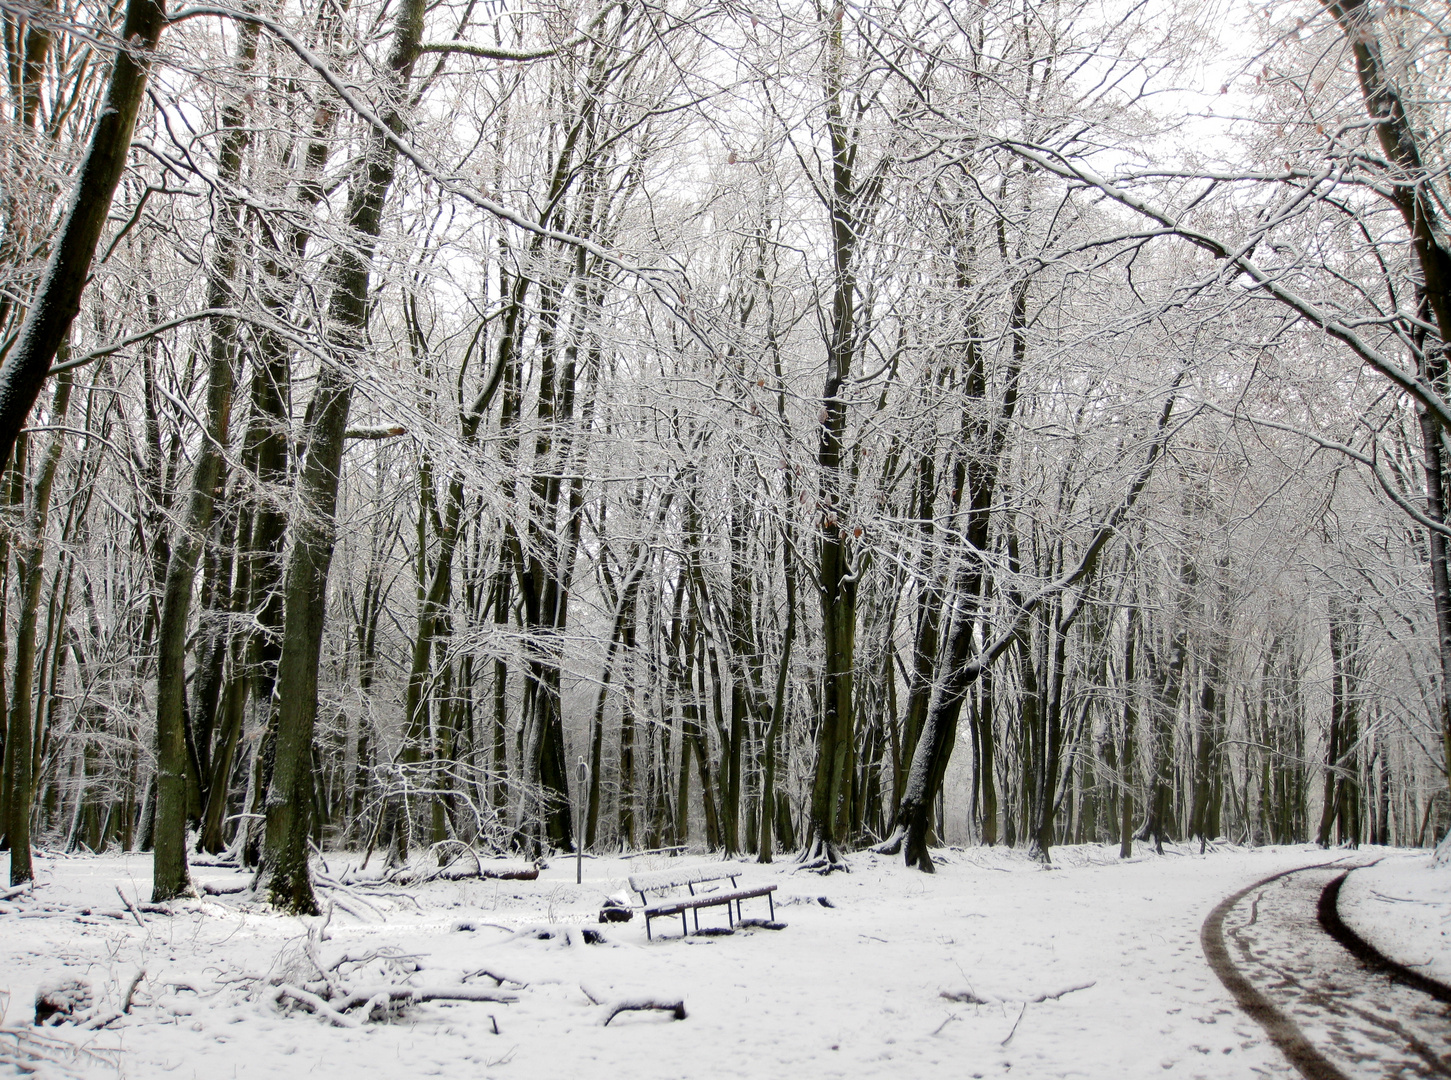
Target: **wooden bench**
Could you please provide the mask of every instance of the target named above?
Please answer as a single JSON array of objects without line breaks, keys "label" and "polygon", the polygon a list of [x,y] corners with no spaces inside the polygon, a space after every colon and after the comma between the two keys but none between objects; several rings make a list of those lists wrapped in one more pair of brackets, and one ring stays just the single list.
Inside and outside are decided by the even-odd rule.
[{"label": "wooden bench", "polygon": [[[729,865],[721,864],[652,874],[630,875],[629,880],[630,888],[640,896],[647,928],[647,939],[652,939],[651,920],[656,917],[681,915],[683,937],[690,933],[685,914],[690,911],[695,921],[695,931],[699,932],[698,912],[701,908],[726,906],[729,926],[733,927],[735,921],[741,919],[741,902],[746,899],[764,896],[768,899],[771,921],[774,922],[774,901],[771,895],[778,887],[774,884],[738,888],[737,881],[742,871]],[[686,887],[690,895],[660,899],[651,904],[648,894],[669,892]],[[717,888],[713,891],[698,892],[696,887],[726,880],[730,881],[730,888]],[[734,919],[731,910],[732,903],[735,907]]]}]

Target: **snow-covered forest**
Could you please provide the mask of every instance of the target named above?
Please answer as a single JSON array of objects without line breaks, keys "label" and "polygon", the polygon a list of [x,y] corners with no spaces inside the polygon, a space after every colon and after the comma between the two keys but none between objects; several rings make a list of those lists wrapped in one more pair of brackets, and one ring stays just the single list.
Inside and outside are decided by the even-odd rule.
[{"label": "snow-covered forest", "polygon": [[281,909],[316,912],[310,854],[345,849],[390,866],[432,848],[437,857],[686,847],[831,869],[867,846],[929,871],[939,844],[1015,845],[1046,861],[1064,843],[1428,843],[1450,822],[1451,596],[1443,464],[1451,447],[1451,242],[1445,232],[1449,16],[1443,7],[1345,0],[1216,5],[1032,0],[759,3],[754,0],[288,0],[162,7],[162,0],[3,0],[5,70],[0,153],[0,664],[4,671],[3,824],[13,886],[31,878],[30,851],[154,851],[156,901],[190,894],[189,858],[231,852]]}]

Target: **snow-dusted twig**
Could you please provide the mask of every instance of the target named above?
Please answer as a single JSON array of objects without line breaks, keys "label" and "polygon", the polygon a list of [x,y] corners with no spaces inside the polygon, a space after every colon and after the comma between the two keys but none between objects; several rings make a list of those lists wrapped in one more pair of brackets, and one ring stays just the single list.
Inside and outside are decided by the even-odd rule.
[{"label": "snow-dusted twig", "polygon": [[[368,916],[348,902],[338,897],[330,897],[330,903],[335,904],[337,908],[354,917],[360,922],[369,922]],[[367,905],[377,916],[380,920],[384,917],[377,912],[371,905]]]},{"label": "snow-dusted twig", "polygon": [[[608,943],[603,933],[593,927],[574,927],[567,925],[543,924],[533,924],[520,927],[508,937],[487,944],[495,946],[518,940],[529,939],[548,941],[562,938],[566,945],[580,947],[590,944]],[[497,926],[498,924],[477,923],[473,925],[484,925]],[[498,925],[498,928],[507,930],[512,928]]]},{"label": "snow-dusted twig", "polygon": [[999,1045],[1005,1046],[1012,1040],[1021,1021],[1026,1012],[1027,1002],[1024,1002],[1021,1007],[1019,1015],[1007,1036]]},{"label": "snow-dusted twig", "polygon": [[31,883],[0,889],[0,901],[8,901],[26,892],[31,888]]},{"label": "snow-dusted twig", "polygon": [[139,968],[130,982],[123,998],[121,1011],[126,1014],[129,1014],[131,1010],[135,993],[146,972],[145,968]]},{"label": "snow-dusted twig", "polygon": [[483,976],[494,980],[497,986],[502,986],[506,981],[521,988],[527,987],[529,983],[499,974],[487,968],[478,968],[463,975],[460,982],[465,982],[474,977]]},{"label": "snow-dusted twig", "polygon": [[103,1013],[98,1013],[85,1020],[77,1025],[81,1030],[100,1030],[107,1027],[112,1023],[122,1018],[124,1014],[117,1010],[110,1010]]},{"label": "snow-dusted twig", "polygon": [[[318,953],[318,942],[325,925],[321,928],[317,927],[309,927],[304,945],[304,949],[309,959],[327,984],[330,997],[335,998],[342,996],[345,991],[334,975],[331,969],[325,967]],[[328,910],[331,912],[331,902]]]},{"label": "snow-dusted twig", "polygon": [[11,1066],[24,1076],[38,1072],[37,1066],[48,1066],[45,1075],[75,1075],[70,1067],[78,1061],[104,1064],[115,1067],[117,1061],[96,1049],[43,1035],[28,1027],[0,1027],[0,1066]]},{"label": "snow-dusted twig", "polygon": [[362,1025],[357,1019],[344,1015],[336,1010],[319,996],[289,984],[282,984],[273,989],[273,998],[277,1001],[284,997],[290,998],[335,1026],[349,1028],[357,1028]]},{"label": "snow-dusted twig", "polygon": [[393,965],[400,965],[406,962],[413,962],[413,967],[407,970],[418,970],[418,963],[427,955],[423,953],[403,953],[390,946],[386,946],[360,955],[345,953],[327,967],[330,972],[340,972],[343,966],[349,964],[360,965],[382,960]]},{"label": "snow-dusted twig", "polygon": [[955,1012],[947,1016],[942,1022],[930,1035],[937,1036],[950,1023],[961,1019]]},{"label": "snow-dusted twig", "polygon": [[1012,1003],[1027,1004],[1059,999],[1070,993],[1090,988],[1097,984],[1095,979],[1090,981],[1069,986],[1056,991],[1050,991],[1028,996],[992,995],[980,995],[971,989],[959,991],[943,991],[939,994],[943,999],[966,1004],[1003,1004]]},{"label": "snow-dusted twig", "polygon": [[144,928],[146,924],[142,916],[135,903],[125,895],[119,885],[115,885],[115,891],[135,919],[138,925]]},{"label": "snow-dusted twig", "polygon": [[513,1003],[519,999],[515,994],[477,987],[459,986],[415,987],[394,985],[353,990],[347,996],[333,1001],[332,1006],[342,1013],[381,998],[391,1003],[413,1003],[437,1000],[450,1000],[501,1003]]}]

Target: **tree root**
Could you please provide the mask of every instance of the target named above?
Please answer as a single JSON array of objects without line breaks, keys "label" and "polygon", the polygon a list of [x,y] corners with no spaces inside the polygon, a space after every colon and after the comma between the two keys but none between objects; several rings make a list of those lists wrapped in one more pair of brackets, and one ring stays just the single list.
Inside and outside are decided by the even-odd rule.
[{"label": "tree root", "polygon": [[887,838],[870,849],[873,853],[888,856],[894,856],[900,854],[906,833],[903,827],[897,826]]},{"label": "tree root", "polygon": [[825,875],[837,871],[849,872],[850,868],[844,856],[834,842],[818,835],[808,847],[804,848],[798,859],[798,869],[811,871]]}]

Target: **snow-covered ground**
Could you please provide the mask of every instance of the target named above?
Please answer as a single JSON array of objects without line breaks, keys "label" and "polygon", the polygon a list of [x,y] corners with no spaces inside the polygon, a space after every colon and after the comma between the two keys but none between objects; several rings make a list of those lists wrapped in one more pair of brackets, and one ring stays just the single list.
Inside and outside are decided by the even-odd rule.
[{"label": "snow-covered ground", "polygon": [[[600,927],[606,941],[593,945],[558,929],[592,926],[603,899],[626,889],[626,875],[705,863],[705,856],[585,860],[583,885],[576,887],[574,860],[558,859],[535,881],[436,881],[406,888],[356,885],[322,894],[336,900],[331,920],[282,917],[236,894],[179,904],[175,915],[132,913],[122,903],[150,897],[149,856],[41,857],[35,892],[0,903],[0,1001],[9,1000],[0,1054],[28,1027],[38,986],[76,977],[91,982],[96,1015],[114,1011],[139,971],[132,1010],[103,1029],[40,1028],[66,1045],[41,1050],[83,1075],[222,1079],[284,1075],[320,1080],[381,1076],[648,1078],[707,1077],[1201,1077],[1219,1079],[1293,1075],[1253,1022],[1238,1012],[1202,957],[1198,931],[1209,909],[1226,894],[1275,871],[1326,860],[1326,852],[1309,846],[1141,855],[1121,863],[1114,847],[1057,848],[1054,869],[1044,869],[1019,852],[977,849],[943,851],[934,877],[866,853],[851,856],[852,872],[821,877],[790,864],[735,863],[744,884],[774,882],[781,930],[749,929],[731,936],[679,939],[679,922],[659,921],[651,943],[640,920]],[[412,1006],[391,1021],[336,1028],[299,1007],[278,1007],[274,986],[320,981],[309,950],[327,967],[350,955],[334,977],[355,987],[407,981],[419,986],[496,986],[480,969],[506,978],[514,1003],[436,1001]],[[684,999],[685,1021],[657,1011],[624,1013],[605,1028],[601,1001],[641,995]],[[230,869],[194,867],[197,884],[238,885],[246,879]],[[329,875],[346,879],[346,857],[329,856]],[[754,899],[744,914],[765,917],[766,902]],[[548,938],[516,931],[554,926]],[[1408,861],[1393,855],[1378,875]],[[700,921],[724,921],[719,908]]]},{"label": "snow-covered ground", "polygon": [[1451,984],[1451,902],[1451,866],[1435,867],[1428,853],[1387,851],[1375,865],[1353,871],[1341,889],[1339,907],[1343,921],[1383,954],[1418,972],[1446,984]]}]

